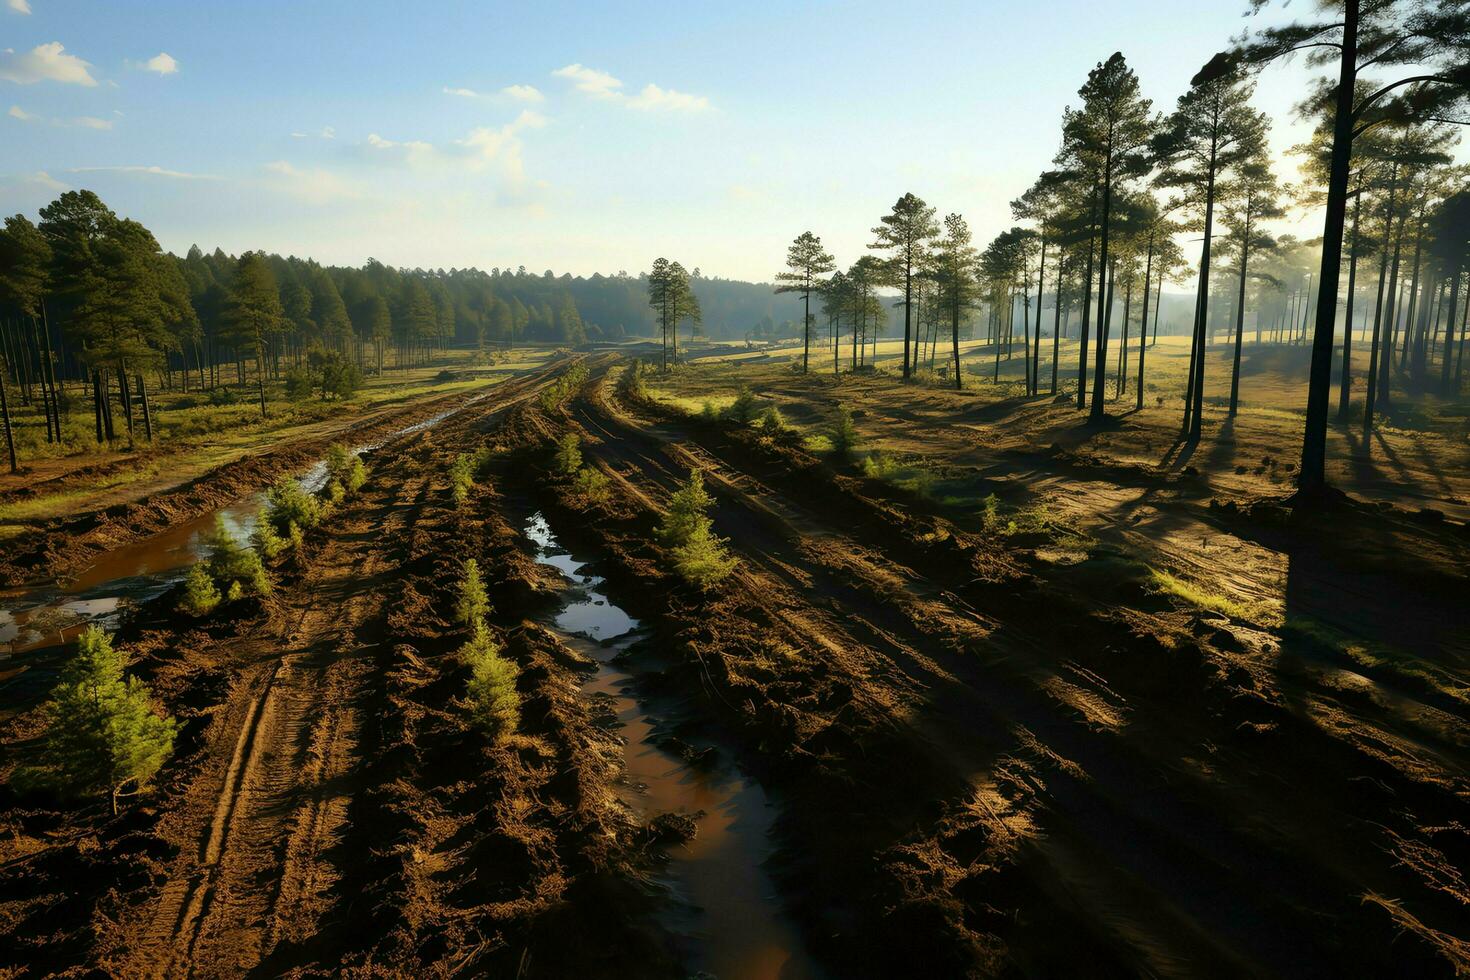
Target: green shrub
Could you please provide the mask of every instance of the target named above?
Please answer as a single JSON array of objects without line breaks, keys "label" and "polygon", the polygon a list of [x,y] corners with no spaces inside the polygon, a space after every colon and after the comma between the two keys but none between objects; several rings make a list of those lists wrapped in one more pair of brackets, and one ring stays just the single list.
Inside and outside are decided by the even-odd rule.
[{"label": "green shrub", "polygon": [[459,658],[471,668],[472,675],[466,688],[473,722],[496,741],[515,732],[519,722],[519,697],[516,687],[518,672],[516,665],[502,655],[483,622],[476,622],[473,636],[459,651]]},{"label": "green shrub", "polygon": [[365,482],[367,474],[366,467],[360,455],[354,454],[351,461],[346,470],[340,477],[348,493],[355,494],[362,487]]},{"label": "green shrub", "polygon": [[211,612],[221,601],[221,595],[204,562],[196,562],[190,569],[184,583],[184,592],[179,604],[180,610],[192,616],[204,616]]},{"label": "green shrub", "polygon": [[[113,648],[107,634],[91,626],[78,637],[76,655],[63,666],[60,679],[40,711],[43,730],[38,764],[17,774],[22,787],[48,788],[72,797],[105,792],[115,814],[119,797],[141,792],[171,754],[177,726],[173,719],[154,712],[149,687],[137,678],[124,676],[125,656]],[[131,784],[133,793],[122,792]]]},{"label": "green shrub", "polygon": [[785,432],[788,428],[785,418],[777,406],[771,404],[760,417],[760,426],[763,434],[772,437],[778,436]]},{"label": "green shrub", "polygon": [[274,560],[290,546],[290,542],[277,533],[271,521],[267,520],[260,520],[253,535],[254,546],[264,559],[268,561]]},{"label": "green shrub", "polygon": [[285,393],[288,400],[295,402],[303,401],[310,397],[314,386],[310,374],[305,370],[293,367],[286,372],[285,379]]},{"label": "green shrub", "polygon": [[634,360],[624,371],[619,381],[619,394],[630,399],[643,399],[647,398],[646,377],[650,369],[648,363],[642,360]]},{"label": "green shrub", "polygon": [[467,626],[478,623],[491,612],[491,607],[486,590],[481,578],[477,561],[471,557],[463,563],[462,572],[455,612],[456,621]]},{"label": "green shrub", "polygon": [[748,387],[742,386],[739,391],[734,401],[726,410],[726,417],[742,426],[747,426],[756,419],[757,411],[757,399],[754,393]]},{"label": "green shrub", "polygon": [[714,500],[704,488],[702,477],[698,470],[691,470],[689,480],[672,496],[669,508],[657,532],[660,542],[670,549],[675,572],[686,581],[702,589],[707,589],[730,574],[739,560],[728,554],[724,546],[726,542],[712,534],[712,522],[706,513]]},{"label": "green shrub", "polygon": [[707,423],[714,423],[720,419],[720,413],[711,401],[705,400],[700,413],[701,420]]},{"label": "green shrub", "polygon": [[860,439],[852,420],[851,412],[844,406],[839,406],[834,414],[831,424],[829,436],[834,453],[843,458],[849,458],[859,446]]},{"label": "green shrub", "polygon": [[673,564],[676,572],[687,582],[703,590],[707,589],[726,578],[738,564],[738,559],[728,553],[724,546],[725,542],[714,536],[707,522],[697,526],[684,543],[672,549]]},{"label": "green shrub", "polygon": [[453,499],[458,503],[463,503],[468,497],[469,491],[474,483],[474,460],[469,454],[461,454],[456,457],[449,470],[449,478]]},{"label": "green shrub", "polygon": [[329,447],[325,461],[328,475],[328,489],[330,493],[332,483],[337,483],[346,494],[355,494],[366,480],[366,468],[360,456],[341,444],[334,444]]},{"label": "green shrub", "polygon": [[700,521],[707,521],[706,512],[714,502],[713,497],[705,490],[702,475],[698,470],[691,469],[689,478],[671,498],[669,508],[657,532],[658,540],[667,547],[675,547],[688,541]]},{"label": "green shrub", "polygon": [[227,600],[232,601],[249,594],[265,596],[271,593],[271,584],[259,553],[236,543],[220,520],[211,534],[206,540],[209,556],[206,562],[208,572],[217,585],[225,588]]},{"label": "green shrub", "polygon": [[318,526],[323,515],[322,503],[319,499],[306,492],[296,480],[283,477],[269,490],[264,520],[271,524],[277,534],[288,535],[290,525],[294,524],[304,531]]},{"label": "green shrub", "polygon": [[577,473],[582,467],[582,456],[579,437],[574,433],[568,433],[558,441],[554,464],[555,471],[560,475],[570,477]]},{"label": "green shrub", "polygon": [[540,395],[540,401],[543,408],[550,411],[561,406],[578,390],[586,383],[589,373],[585,365],[579,361],[566,369],[560,377],[545,388]]},{"label": "green shrub", "polygon": [[608,478],[599,470],[590,466],[584,466],[578,472],[572,487],[574,494],[594,500],[600,500],[606,497],[608,492]]},{"label": "green shrub", "polygon": [[346,491],[342,483],[336,479],[331,479],[323,489],[323,498],[333,507],[338,505],[346,498]]}]

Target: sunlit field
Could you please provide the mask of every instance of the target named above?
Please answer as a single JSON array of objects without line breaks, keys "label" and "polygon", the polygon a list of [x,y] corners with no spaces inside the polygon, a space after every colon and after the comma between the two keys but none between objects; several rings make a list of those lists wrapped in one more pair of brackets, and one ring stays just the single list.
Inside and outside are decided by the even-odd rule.
[{"label": "sunlit field", "polygon": [[454,4],[9,1],[0,4],[0,534],[0,978],[495,977],[526,979],[1470,978],[1470,387],[1463,371],[1470,321],[1470,6],[1463,0],[1159,0],[796,4]]}]

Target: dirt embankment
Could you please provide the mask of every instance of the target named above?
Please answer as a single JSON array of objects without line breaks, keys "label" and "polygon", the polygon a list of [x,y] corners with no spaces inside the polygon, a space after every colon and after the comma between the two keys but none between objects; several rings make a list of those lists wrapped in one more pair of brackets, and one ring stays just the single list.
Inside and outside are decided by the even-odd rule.
[{"label": "dirt embankment", "polygon": [[[1213,962],[1252,972],[1347,971],[1366,965],[1445,974],[1466,963],[1456,869],[1464,861],[1466,712],[1452,695],[1417,693],[1333,651],[1305,651],[1247,615],[1211,612],[1150,590],[1136,557],[1101,546],[1074,564],[1046,560],[1044,542],[964,532],[937,515],[932,505],[883,483],[842,476],[795,447],[657,412],[645,404],[620,405],[605,381],[595,381],[565,414],[525,413],[518,434],[532,448],[571,428],[612,480],[613,499],[593,508],[559,490],[563,519],[580,525],[610,551],[640,613],[661,625],[673,685],[706,689],[709,712],[747,745],[749,763],[787,789],[784,821],[798,901],[817,935],[839,936],[830,952],[858,972],[874,972],[919,947],[966,971],[1103,969],[1183,973]],[[689,465],[700,465],[719,501],[715,525],[745,559],[741,571],[712,595],[693,595],[659,572],[665,558],[648,542],[661,503]]]},{"label": "dirt embankment", "polygon": [[[250,971],[332,973],[345,964],[399,975],[424,971],[563,976],[569,972],[674,976],[641,885],[649,836],[610,791],[619,757],[614,739],[578,699],[576,679],[588,665],[517,614],[545,591],[486,487],[457,507],[448,489],[448,463],[492,432],[506,405],[536,393],[533,384],[371,455],[369,483],[282,568],[274,596],[245,616],[122,634],[137,669],[184,724],[175,758],[159,776],[154,797],[112,819],[95,807],[62,808],[5,797],[1,921],[6,968],[42,973],[97,968],[121,975],[236,975]],[[462,556],[484,562],[499,617],[493,633],[521,668],[522,725],[518,735],[494,745],[470,725],[461,700],[469,672],[455,654],[466,633],[447,621]],[[33,716],[22,714],[1,733],[10,763],[25,755]]]},{"label": "dirt embankment", "polygon": [[[225,506],[245,496],[263,489],[281,477],[299,472],[322,458],[331,444],[341,442],[361,444],[379,441],[395,432],[471,402],[484,393],[460,393],[381,412],[329,436],[295,440],[224,465],[168,491],[153,494],[142,500],[108,507],[75,517],[50,521],[6,541],[0,561],[0,590],[58,578],[86,567],[105,551],[147,537],[171,526]],[[505,394],[511,394],[527,382],[511,380]]]}]

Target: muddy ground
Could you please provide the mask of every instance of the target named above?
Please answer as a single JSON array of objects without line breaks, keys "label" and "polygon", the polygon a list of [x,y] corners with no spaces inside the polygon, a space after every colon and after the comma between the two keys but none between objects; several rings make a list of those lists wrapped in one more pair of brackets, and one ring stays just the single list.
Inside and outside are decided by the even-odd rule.
[{"label": "muddy ground", "polygon": [[[850,380],[841,390],[869,444],[918,455],[948,483],[942,494],[813,450],[801,433],[770,436],[727,422],[704,422],[621,385],[627,362],[596,355],[586,384],[557,406],[538,397],[560,368],[507,384],[447,422],[373,452],[368,485],[285,567],[269,601],[194,624],[155,610],[119,638],[184,731],[156,792],[113,819],[101,809],[0,793],[0,968],[24,974],[99,969],[115,975],[372,972],[489,975],[683,975],[650,879],[661,858],[646,820],[618,801],[617,731],[577,694],[589,665],[529,617],[553,592],[515,522],[531,506],[548,513],[562,537],[598,554],[609,596],[651,631],[638,653],[642,695],[660,704],[682,739],[734,760],[776,799],[775,896],[831,976],[1096,975],[1451,975],[1470,970],[1466,759],[1470,730],[1463,609],[1470,542],[1457,518],[1341,500],[1310,516],[1281,508],[1279,487],[1247,484],[1233,467],[1140,465],[1092,436],[1040,447],[1002,444],[983,412],[887,379]],[[459,559],[474,556],[488,570],[497,636],[521,668],[522,733],[494,746],[465,723],[462,629],[449,623]],[[672,491],[693,466],[716,498],[715,527],[742,563],[709,593],[677,583],[652,533]],[[813,432],[840,395],[824,382],[770,372],[759,392]],[[552,441],[571,431],[610,483],[605,499],[585,499],[548,470]],[[445,475],[454,455],[488,447],[490,463],[467,503],[455,505]],[[7,772],[32,750],[34,713],[24,704],[0,732]],[[1195,591],[1165,590],[1150,570],[1165,571]]]}]

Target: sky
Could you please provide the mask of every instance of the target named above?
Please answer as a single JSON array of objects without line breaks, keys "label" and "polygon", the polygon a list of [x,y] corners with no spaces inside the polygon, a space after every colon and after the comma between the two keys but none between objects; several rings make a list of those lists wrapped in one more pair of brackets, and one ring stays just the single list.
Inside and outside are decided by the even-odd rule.
[{"label": "sky", "polygon": [[[1090,0],[850,2],[477,2],[125,0],[0,0],[0,210],[31,214],[65,189],[92,188],[115,210],[150,227],[165,249],[261,249],[353,266],[369,258],[409,268],[517,267],[577,274],[639,272],[662,254],[711,276],[767,281],[780,268],[789,239],[809,228],[846,264],[864,254],[876,221],[906,191],[968,218],[979,245],[1013,223],[1008,207],[1056,153],[1061,116],[1092,66],[1119,50],[1130,60],[1156,110],[1169,110],[1199,67],[1241,30],[1297,13],[1302,6],[1246,19],[1246,0]],[[1311,75],[1300,63],[1265,72],[1254,101],[1274,118],[1273,145],[1283,151],[1308,133],[1291,112]],[[1301,233],[1321,234],[1306,215]]]}]

